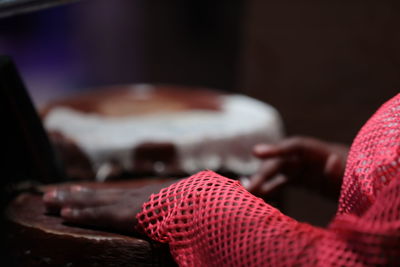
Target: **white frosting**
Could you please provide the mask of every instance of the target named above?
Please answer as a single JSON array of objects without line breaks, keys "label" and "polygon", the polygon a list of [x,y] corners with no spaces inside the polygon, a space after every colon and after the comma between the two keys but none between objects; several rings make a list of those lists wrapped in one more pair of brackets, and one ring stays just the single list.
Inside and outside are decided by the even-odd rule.
[{"label": "white frosting", "polygon": [[153,115],[147,115],[124,117],[107,117],[85,113],[63,107],[54,108],[45,118],[45,125],[48,130],[56,130],[75,140],[77,144],[87,155],[91,161],[95,170],[99,170],[112,159],[119,161],[126,170],[134,170],[132,155],[133,148],[146,142],[171,142],[176,145],[180,163],[183,170],[190,174],[203,169],[219,170],[219,169],[231,171],[243,175],[253,174],[259,166],[260,162],[251,155],[252,146],[261,142],[277,142],[283,135],[282,121],[277,111],[272,107],[262,102],[243,95],[222,96],[222,111],[191,110]]}]

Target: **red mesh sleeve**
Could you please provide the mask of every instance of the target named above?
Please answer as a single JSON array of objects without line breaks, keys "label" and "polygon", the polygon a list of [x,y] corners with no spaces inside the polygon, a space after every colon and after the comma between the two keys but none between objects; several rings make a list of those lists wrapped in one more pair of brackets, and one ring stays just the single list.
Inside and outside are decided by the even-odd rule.
[{"label": "red mesh sleeve", "polygon": [[138,216],[139,223],[150,238],[157,241],[169,243],[172,255],[180,266],[336,266],[398,266],[400,262],[398,255],[400,251],[400,223],[398,215],[400,206],[398,195],[400,194],[400,179],[389,186],[367,213],[361,217],[350,215],[338,215],[328,229],[322,229],[298,222],[284,215],[274,208],[249,193],[237,182],[223,177],[210,171],[204,171],[164,189],[159,193],[151,196],[150,201],[145,204],[143,210]]},{"label": "red mesh sleeve", "polygon": [[371,266],[400,266],[400,94],[380,108],[361,130],[352,146],[346,168],[337,215],[326,230],[295,221],[249,193],[237,182],[223,177],[210,171],[204,171],[164,189],[159,193],[152,196],[137,216],[139,225],[152,239],[162,242],[169,242],[172,255],[180,266]]},{"label": "red mesh sleeve", "polygon": [[[304,224],[299,223],[285,216],[262,200],[250,194],[236,181],[228,179],[210,171],[204,171],[164,189],[160,193],[151,196],[150,201],[144,205],[143,212],[138,215],[138,220],[150,238],[162,242],[168,242],[172,253],[176,261],[182,266],[214,266],[219,264],[237,266],[258,266],[263,263],[274,265],[290,265],[312,241],[320,236],[320,231]],[[292,246],[295,239],[297,246]]]}]

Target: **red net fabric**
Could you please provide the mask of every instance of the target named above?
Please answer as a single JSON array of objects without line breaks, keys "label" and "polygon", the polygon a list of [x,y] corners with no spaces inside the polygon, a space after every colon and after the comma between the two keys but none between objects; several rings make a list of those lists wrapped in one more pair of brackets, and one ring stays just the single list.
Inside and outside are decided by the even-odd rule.
[{"label": "red net fabric", "polygon": [[375,202],[376,198],[383,188],[390,183],[393,178],[399,178],[400,166],[400,159],[399,155],[400,143],[400,95],[397,95],[381,107],[362,128],[353,143],[348,157],[345,175],[343,182],[338,213],[352,213],[361,215]]},{"label": "red net fabric", "polygon": [[361,130],[352,146],[347,165],[337,214],[328,228],[324,229],[298,222],[286,216],[260,199],[250,194],[237,182],[223,177],[210,171],[204,171],[162,190],[157,194],[152,195],[137,217],[141,227],[152,239],[162,242],[168,242],[172,253],[177,263],[182,266],[383,266],[400,266],[400,197],[399,160],[400,136],[399,128],[400,118],[400,94],[380,108]]}]

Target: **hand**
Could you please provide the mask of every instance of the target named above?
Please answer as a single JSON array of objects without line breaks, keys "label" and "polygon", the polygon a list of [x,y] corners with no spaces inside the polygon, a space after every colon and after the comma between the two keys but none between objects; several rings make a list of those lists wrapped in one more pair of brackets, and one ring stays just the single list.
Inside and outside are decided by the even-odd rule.
[{"label": "hand", "polygon": [[252,193],[260,196],[264,196],[271,191],[288,182],[296,182],[312,188],[325,189],[334,194],[338,193],[344,172],[348,149],[345,145],[330,143],[307,137],[292,137],[273,145],[261,144],[255,146],[253,152],[259,158],[264,160],[259,171],[248,180],[243,183],[248,190]]},{"label": "hand", "polygon": [[135,230],[137,223],[136,214],[140,212],[142,206],[149,198],[152,193],[157,193],[162,189],[177,181],[176,180],[163,183],[147,185],[143,187],[132,189],[92,189],[78,185],[67,187],[60,187],[52,190],[46,193],[43,198],[45,204],[49,212],[60,215],[66,222],[80,225],[96,227],[118,232],[130,234],[136,232]]}]

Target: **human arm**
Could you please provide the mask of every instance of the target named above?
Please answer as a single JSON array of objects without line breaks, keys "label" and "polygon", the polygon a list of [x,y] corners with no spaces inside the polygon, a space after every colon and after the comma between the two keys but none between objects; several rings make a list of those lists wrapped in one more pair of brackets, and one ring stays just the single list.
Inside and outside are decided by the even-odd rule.
[{"label": "human arm", "polygon": [[180,266],[399,266],[400,262],[400,197],[400,178],[392,182],[380,195],[364,215],[358,216],[347,214],[339,214],[326,229],[315,227],[295,220],[286,216],[260,199],[250,194],[237,182],[208,171],[202,172],[171,186],[152,196],[144,206],[142,211],[137,217],[140,225],[148,236],[156,241],[168,243],[175,259]]},{"label": "human arm", "polygon": [[[81,189],[66,192],[65,198],[51,203],[51,191],[45,197],[47,204],[53,203],[63,210],[68,209],[76,211],[74,215],[64,211],[60,213],[66,221],[86,225],[103,226],[111,230],[135,232],[140,231],[156,241],[168,243],[175,260],[182,266],[344,266],[368,266],[372,265],[393,266],[400,264],[398,254],[400,250],[400,218],[398,212],[400,205],[400,179],[395,180],[382,192],[368,211],[362,216],[344,214],[338,215],[327,229],[323,229],[299,222],[286,216],[260,199],[250,194],[236,181],[231,180],[209,171],[204,171],[166,187],[156,194],[152,194],[146,204],[141,203],[142,196],[149,197],[150,187],[124,196],[121,192],[114,194],[109,191],[95,191],[91,193],[91,200],[86,197],[90,196]],[[131,217],[137,217],[136,223]]]}]

